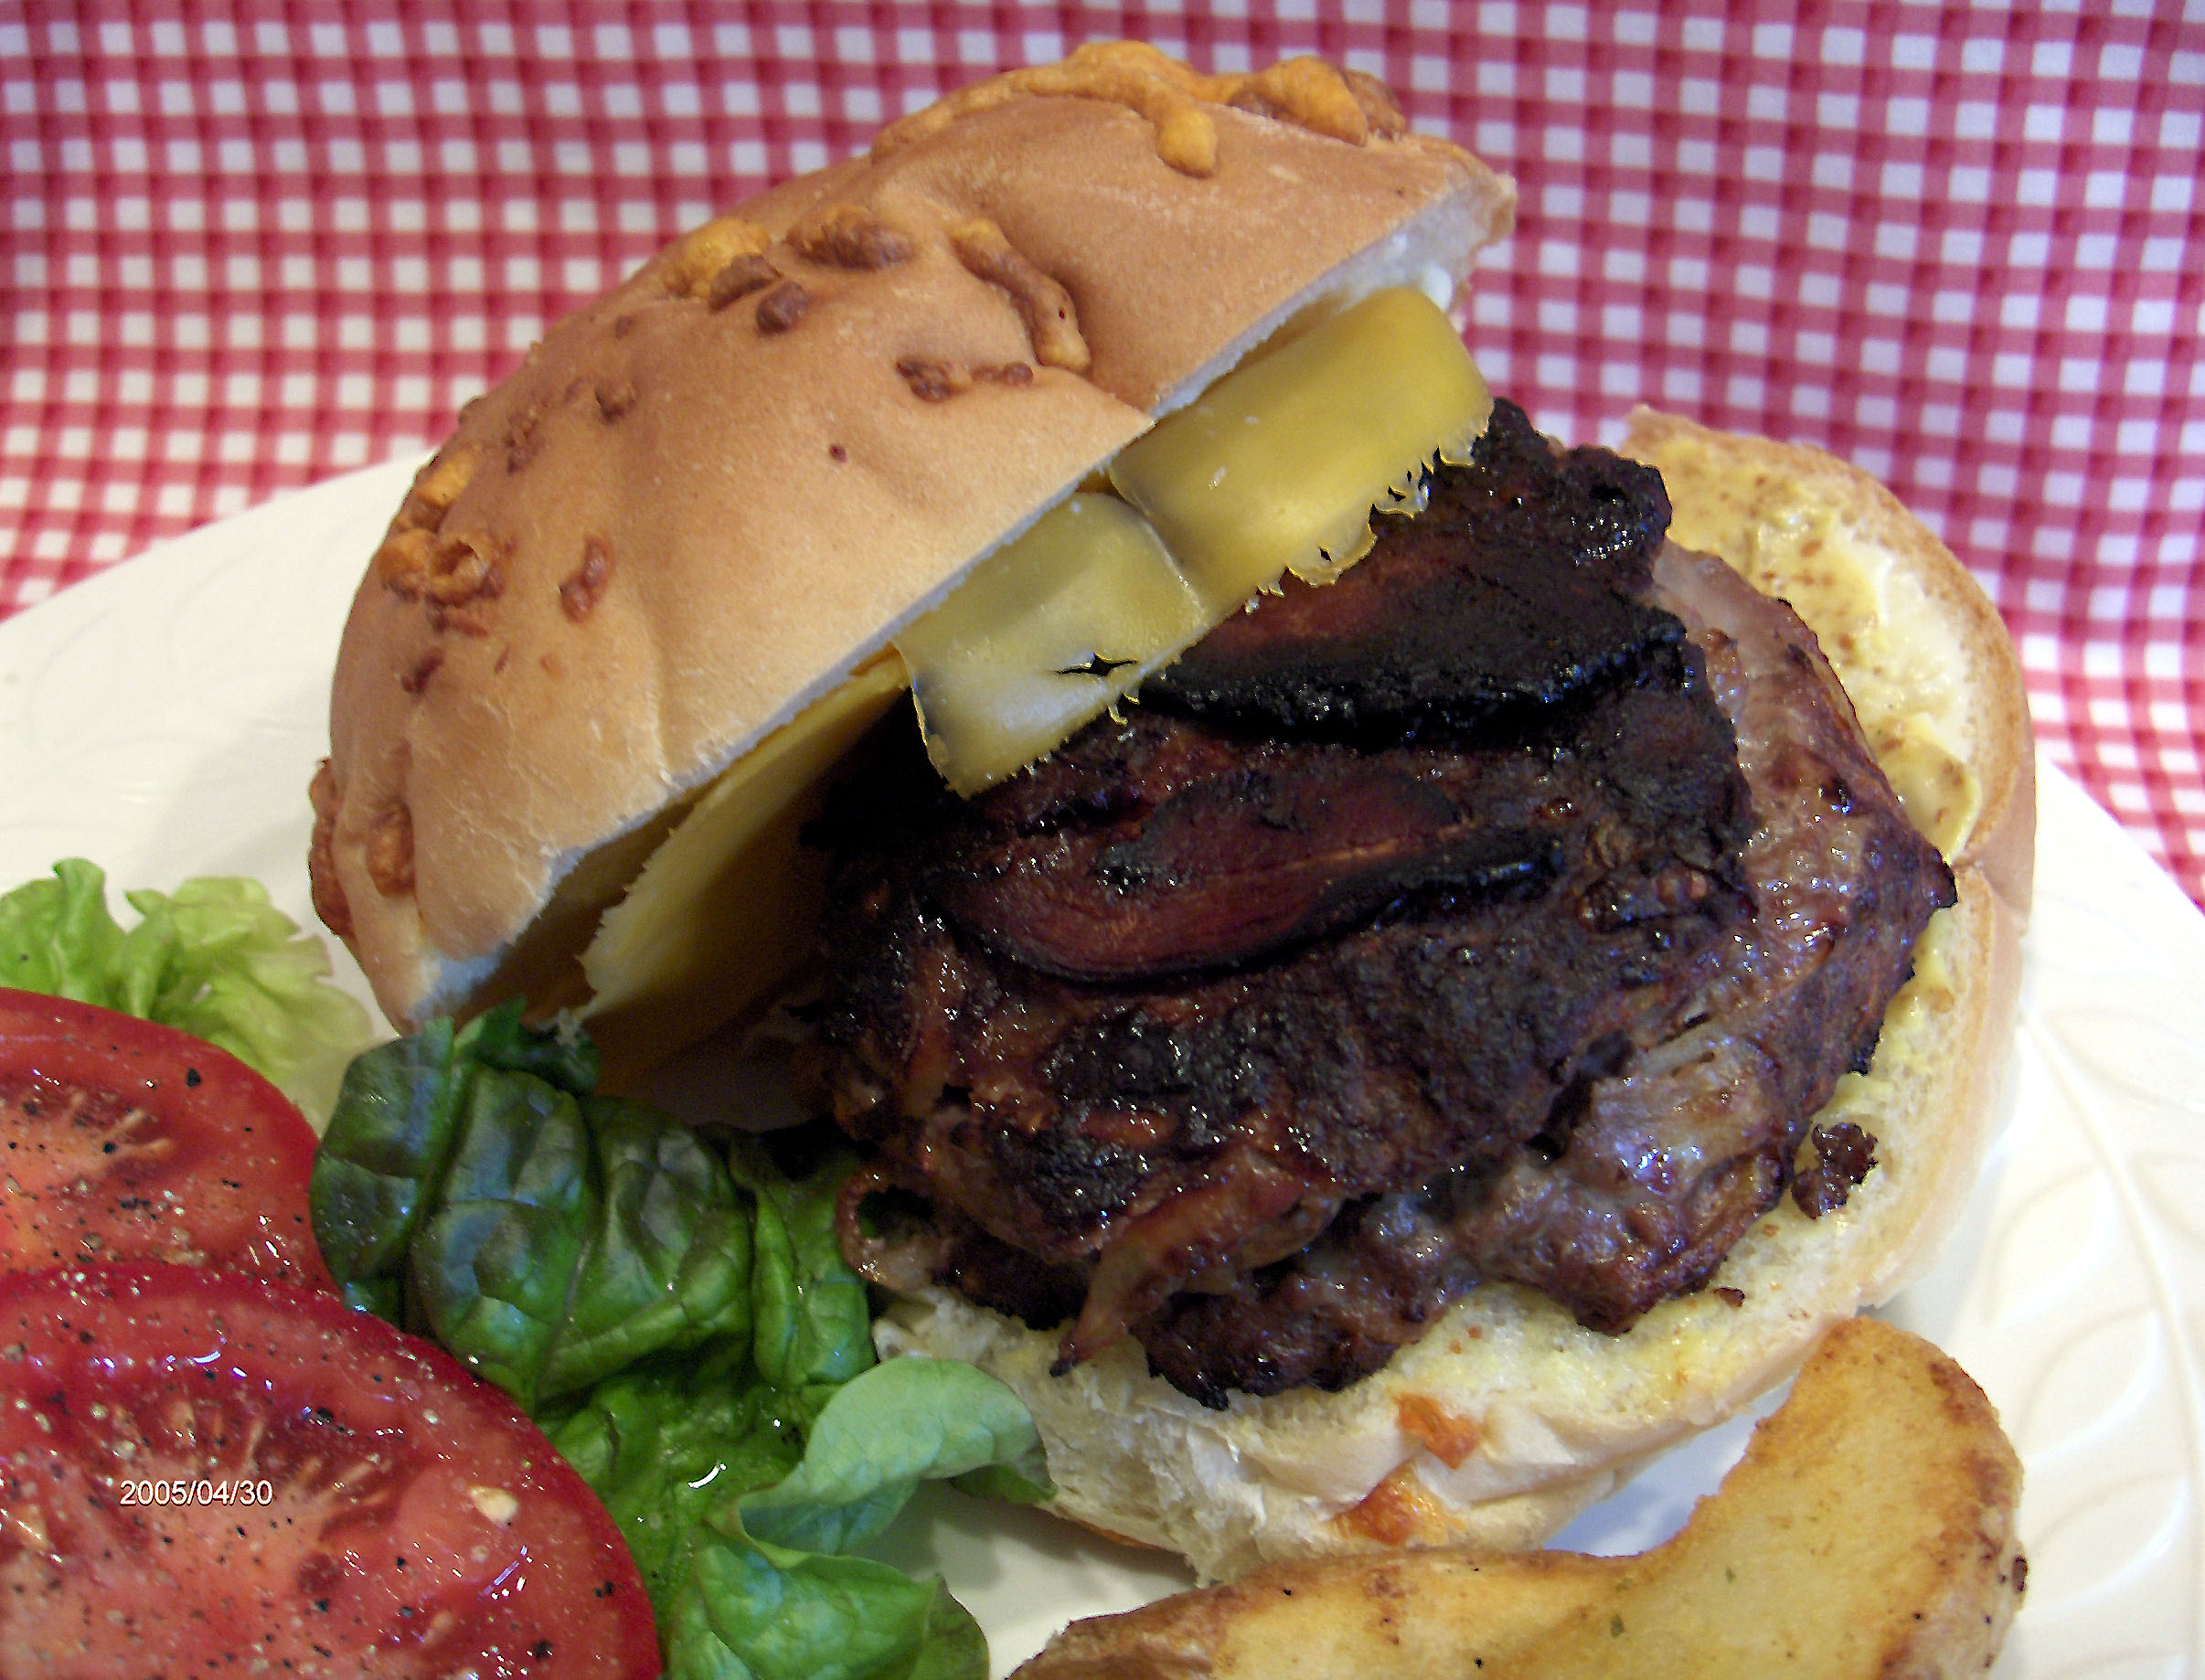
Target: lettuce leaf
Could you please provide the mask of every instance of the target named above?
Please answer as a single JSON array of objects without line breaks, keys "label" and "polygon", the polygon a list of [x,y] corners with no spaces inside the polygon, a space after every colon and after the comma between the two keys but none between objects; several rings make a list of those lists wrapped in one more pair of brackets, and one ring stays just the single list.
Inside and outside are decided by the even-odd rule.
[{"label": "lettuce leaf", "polygon": [[587,1388],[645,1356],[731,1335],[746,1345],[752,1313],[751,1228],[742,1196],[719,1157],[687,1126],[635,1102],[585,1094],[595,1075],[594,1057],[560,1034],[527,1028],[511,1003],[455,1032],[446,1020],[360,1057],[348,1072],[314,1167],[310,1205],[324,1258],[349,1300],[428,1334],[528,1408]]},{"label": "lettuce leaf", "polygon": [[662,1633],[669,1680],[985,1680],[988,1665],[985,1634],[938,1578],[920,1581],[872,1559],[790,1551],[714,1532],[702,1538],[690,1563],[691,1579],[666,1615]]},{"label": "lettuce leaf", "polygon": [[1024,1404],[1000,1381],[969,1364],[908,1356],[879,1364],[834,1391],[810,1429],[801,1462],[775,1485],[739,1501],[744,1531],[754,1539],[815,1552],[848,1552],[877,1536],[901,1510],[921,1480],[953,1479],[985,1470],[1010,1468],[1039,1490],[1046,1481],[1038,1432]]},{"label": "lettuce leaf", "polygon": [[409,1248],[452,1151],[464,1084],[453,1023],[438,1017],[413,1035],[374,1047],[357,1057],[346,1071],[314,1162],[309,1207],[321,1254],[349,1303],[397,1323],[403,1321],[403,1282]]},{"label": "lettuce leaf", "polygon": [[232,1053],[275,1083],[317,1123],[327,1116],[346,1063],[371,1037],[368,1014],[353,998],[327,982],[330,962],[322,943],[273,907],[261,884],[240,877],[188,879],[171,895],[144,889],[124,895],[141,920],[126,931],[108,909],[104,872],[83,859],[68,859],[55,865],[53,878],[33,880],[0,897],[0,984],[111,1008],[190,1032]]},{"label": "lettuce leaf", "polygon": [[847,1381],[873,1364],[869,1303],[864,1283],[843,1260],[834,1228],[840,1187],[856,1167],[856,1155],[839,1147],[798,1178],[783,1172],[759,1139],[740,1136],[729,1142],[728,1164],[732,1175],[755,1198],[754,1360],[766,1382],[784,1391]]},{"label": "lettuce leaf", "polygon": [[803,1451],[801,1430],[778,1403],[781,1397],[755,1381],[736,1345],[722,1342],[695,1356],[656,1356],[603,1381],[572,1409],[539,1412],[538,1420],[557,1448],[595,1489],[622,1529],[661,1619],[690,1576],[691,1559],[714,1512],[734,1494],[774,1484],[796,1466]]},{"label": "lettuce leaf", "polygon": [[624,1534],[652,1597],[669,1675],[693,1680],[844,1676],[850,1680],[985,1680],[983,1633],[939,1580],[920,1581],[849,1551],[879,1535],[925,1479],[1032,1500],[1050,1494],[1032,1419],[1008,1388],[970,1366],[913,1357],[876,1364],[866,1287],[842,1259],[835,1231],[836,1202],[856,1160],[830,1131],[713,1139],[639,1103],[592,1095],[597,1066],[585,1039],[528,1027],[511,1003],[459,1029],[443,1020],[356,1060],[317,1158],[311,1203],[325,1257],[349,1298],[429,1334],[522,1401],[603,1501]]},{"label": "lettuce leaf", "polygon": [[972,1366],[920,1358],[892,1359],[842,1385],[794,1396],[762,1383],[724,1343],[699,1358],[655,1357],[605,1381],[579,1408],[544,1419],[549,1438],[601,1494],[626,1536],[656,1608],[668,1675],[700,1680],[778,1680],[784,1676],[843,1675],[852,1680],[985,1680],[988,1659],[982,1632],[939,1580],[917,1581],[881,1563],[843,1554],[883,1530],[921,1480],[1017,1463],[1039,1474],[1038,1437],[1022,1406],[1005,1386]]}]

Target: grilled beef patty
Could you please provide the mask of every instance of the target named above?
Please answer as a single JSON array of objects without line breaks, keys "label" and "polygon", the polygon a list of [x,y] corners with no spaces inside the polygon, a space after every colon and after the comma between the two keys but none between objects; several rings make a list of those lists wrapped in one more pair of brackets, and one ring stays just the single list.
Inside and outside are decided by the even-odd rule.
[{"label": "grilled beef patty", "polygon": [[1374,550],[1334,585],[1287,584],[1147,684],[1124,720],[1098,719],[1042,764],[971,803],[943,791],[906,718],[884,728],[816,830],[834,854],[824,1031],[838,1120],[873,1155],[845,1200],[844,1248],[863,1271],[896,1287],[938,1281],[1062,1336],[1067,1365],[1133,1333],[1159,1373],[1198,1399],[1349,1382],[1377,1367],[1477,1281],[1508,1279],[1543,1290],[1591,1326],[1619,1331],[1664,1297],[1698,1287],[1790,1179],[1810,1114],[1867,1051],[1930,911],[1953,898],[1950,872],[1906,822],[1806,630],[1720,566],[1664,545],[1668,509],[1657,473],[1597,450],[1556,453],[1504,402],[1467,466],[1437,465],[1421,515],[1380,517]]}]

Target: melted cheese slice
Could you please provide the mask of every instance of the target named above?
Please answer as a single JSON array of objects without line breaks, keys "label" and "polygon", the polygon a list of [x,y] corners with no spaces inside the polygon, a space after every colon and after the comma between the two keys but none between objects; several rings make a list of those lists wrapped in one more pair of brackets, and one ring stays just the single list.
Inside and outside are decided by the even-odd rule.
[{"label": "melted cheese slice", "polygon": [[947,601],[907,630],[896,643],[911,671],[930,757],[953,790],[970,795],[1032,764],[1288,571],[1316,581],[1331,578],[1369,548],[1371,509],[1412,502],[1433,454],[1465,451],[1485,427],[1492,404],[1485,384],[1446,314],[1420,291],[1389,288],[1262,353],[1119,453],[1107,476],[1124,501],[1095,493],[1072,496],[976,567]]},{"label": "melted cheese slice", "polygon": [[891,653],[859,671],[722,773],[655,850],[622,901],[605,913],[581,960],[592,996],[583,1012],[610,1061],[637,1068],[772,1000],[807,959],[823,893],[822,861],[800,844],[822,782],[864,732],[911,686],[932,760],[957,792],[974,793],[1039,759],[1288,571],[1314,579],[1332,576],[1369,548],[1370,510],[1411,501],[1433,454],[1464,451],[1484,429],[1492,401],[1454,327],[1422,292],[1380,291],[1253,358],[1121,453],[1108,476],[1124,501],[1095,484],[1062,502],[978,565],[944,601],[905,630]]},{"label": "melted cheese slice", "polygon": [[1288,572],[1312,581],[1326,581],[1371,547],[1370,510],[1410,502],[1435,451],[1458,455],[1484,431],[1492,398],[1459,335],[1441,309],[1418,290],[1395,288],[1379,292],[1232,373],[1119,452],[1109,471],[1113,486],[1151,521],[1220,621]]},{"label": "melted cheese slice", "polygon": [[[593,994],[582,1015],[592,1021],[645,1010],[667,1015],[650,1028],[670,1047],[770,1000],[808,954],[823,887],[818,860],[800,845],[799,831],[815,810],[818,788],[828,771],[904,693],[909,677],[893,654],[870,663],[722,772],[649,858],[623,900],[606,912],[581,961]],[[681,1018],[683,1010],[700,1010],[710,1017],[692,1023]]]},{"label": "melted cheese slice", "polygon": [[1018,771],[1103,710],[1206,633],[1213,619],[1148,522],[1110,495],[1074,494],[978,566],[947,601],[903,632],[896,644],[913,675],[914,694],[931,757],[953,790],[968,795]]}]

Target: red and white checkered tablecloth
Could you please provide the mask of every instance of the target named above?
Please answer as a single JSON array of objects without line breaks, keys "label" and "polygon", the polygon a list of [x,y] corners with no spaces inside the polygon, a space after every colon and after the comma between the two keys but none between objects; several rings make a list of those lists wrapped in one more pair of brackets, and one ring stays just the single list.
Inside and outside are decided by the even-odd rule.
[{"label": "red and white checkered tablecloth", "polygon": [[0,0],[0,121],[6,149],[5,375],[0,375],[0,615],[31,604],[165,536],[346,468],[422,448],[558,314],[606,285],[665,239],[771,180],[856,151],[881,122],[965,81],[1098,38],[1139,35],[1217,70],[1313,50],[1383,76],[1419,127],[1450,134],[1519,180],[1521,229],[1482,270],[1470,336],[1488,376],[1563,436],[1608,437],[1642,398],[1727,427],[1820,443],[1881,474],[1976,569],[2021,644],[2040,736],[2205,902],[2205,7],[2175,0],[2075,0],[2055,6],[1540,0],[1289,0],[1275,5],[921,4],[316,4]]}]

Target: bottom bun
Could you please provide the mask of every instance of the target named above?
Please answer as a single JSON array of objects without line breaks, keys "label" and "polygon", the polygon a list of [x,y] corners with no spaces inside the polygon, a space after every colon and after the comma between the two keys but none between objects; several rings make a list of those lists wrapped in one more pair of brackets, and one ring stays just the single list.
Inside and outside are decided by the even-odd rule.
[{"label": "bottom bun", "polygon": [[1303,1389],[1209,1410],[1147,1372],[1143,1351],[1129,1339],[1061,1377],[1049,1375],[1057,1340],[938,1288],[898,1303],[875,1331],[883,1355],[921,1353],[971,1361],[1007,1382],[1034,1412],[1064,1515],[1110,1534],[1184,1554],[1206,1578],[1230,1578],[1268,1560],[1404,1545],[1534,1546],[1617,1486],[1649,1455],[1718,1422],[1792,1373],[1829,1324],[1887,1299],[1926,1264],[1937,1237],[1955,1224],[1982,1154],[2015,999],[2019,919],[1972,867],[1962,866],[1959,903],[1934,917],[1917,947],[1913,977],[1893,1001],[1870,1072],[1846,1075],[1818,1122],[1851,1121],[1876,1135],[1878,1164],[1843,1208],[1810,1221],[1786,1199],[1740,1239],[1706,1292],[1664,1303],[1619,1337],[1586,1330],[1544,1296],[1512,1285],[1479,1288],[1382,1370],[1338,1393]]}]

